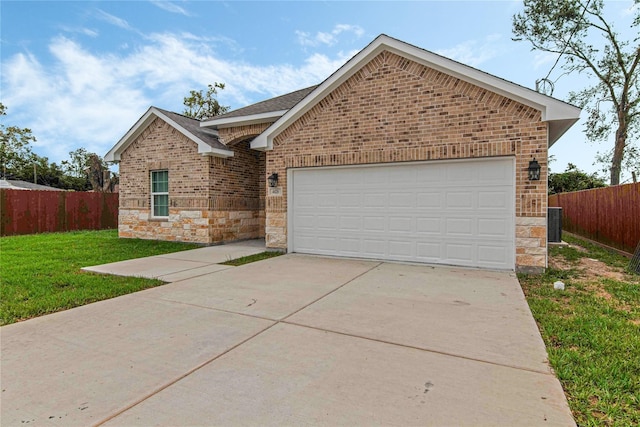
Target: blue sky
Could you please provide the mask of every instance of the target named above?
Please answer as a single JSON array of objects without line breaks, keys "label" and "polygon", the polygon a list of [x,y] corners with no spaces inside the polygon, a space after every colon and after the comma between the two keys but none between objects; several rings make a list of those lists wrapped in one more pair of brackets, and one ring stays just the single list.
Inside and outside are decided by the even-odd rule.
[{"label": "blue sky", "polygon": [[[37,140],[33,151],[56,162],[68,158],[68,152],[80,147],[104,155],[151,105],[179,112],[183,110],[182,99],[192,89],[205,89],[208,83],[224,82],[227,88],[218,97],[221,103],[236,108],[321,82],[381,32],[533,89],[536,80],[546,76],[556,59],[554,55],[531,51],[528,43],[511,41],[511,17],[522,9],[522,1],[307,2],[191,1],[2,1],[0,5],[1,81],[0,99],[8,108],[7,124],[31,128]],[[556,160],[550,168],[560,172],[569,161],[590,172],[598,170],[593,164],[595,153],[610,147],[585,143],[581,121],[550,149]],[[610,19],[623,34],[631,23],[633,1],[608,1],[606,9]],[[562,99],[588,82],[584,76],[564,76],[556,84],[553,96]],[[550,78],[555,79],[562,73],[558,66]]]}]

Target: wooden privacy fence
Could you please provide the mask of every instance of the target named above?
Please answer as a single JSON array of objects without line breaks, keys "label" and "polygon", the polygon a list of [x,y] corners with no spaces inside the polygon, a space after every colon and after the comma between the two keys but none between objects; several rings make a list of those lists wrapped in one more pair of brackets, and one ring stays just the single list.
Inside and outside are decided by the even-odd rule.
[{"label": "wooden privacy fence", "polygon": [[118,222],[118,193],[48,191],[0,189],[0,236],[81,230],[92,230],[117,228]]},{"label": "wooden privacy fence", "polygon": [[628,252],[633,253],[640,240],[640,183],[634,183],[568,193],[563,193],[549,196],[549,207],[562,207],[563,230],[575,233],[596,241]]}]

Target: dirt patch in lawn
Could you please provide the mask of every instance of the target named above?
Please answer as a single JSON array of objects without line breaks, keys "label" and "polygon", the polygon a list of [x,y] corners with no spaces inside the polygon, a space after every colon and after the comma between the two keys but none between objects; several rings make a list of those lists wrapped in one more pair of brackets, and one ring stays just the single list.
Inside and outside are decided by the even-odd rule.
[{"label": "dirt patch in lawn", "polygon": [[[601,278],[605,278],[620,281],[626,280],[627,275],[622,269],[611,266],[599,260],[586,257],[583,257],[575,261],[569,261],[562,256],[549,257],[549,267],[565,270],[575,269],[578,273],[578,277],[587,281],[597,280]],[[572,244],[570,246],[580,252],[588,252],[586,249],[578,245]]]}]

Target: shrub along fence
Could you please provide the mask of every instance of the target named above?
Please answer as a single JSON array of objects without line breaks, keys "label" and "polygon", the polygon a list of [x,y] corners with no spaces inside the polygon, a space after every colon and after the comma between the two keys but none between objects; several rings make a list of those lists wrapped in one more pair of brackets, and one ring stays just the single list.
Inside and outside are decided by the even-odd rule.
[{"label": "shrub along fence", "polygon": [[563,219],[562,229],[622,250],[626,252],[633,253],[640,240],[640,183],[634,183],[568,193],[563,193],[549,196],[549,207],[562,207]]},{"label": "shrub along fence", "polygon": [[81,230],[93,230],[117,228],[118,222],[118,193],[82,192],[49,191],[0,189],[0,236]]}]

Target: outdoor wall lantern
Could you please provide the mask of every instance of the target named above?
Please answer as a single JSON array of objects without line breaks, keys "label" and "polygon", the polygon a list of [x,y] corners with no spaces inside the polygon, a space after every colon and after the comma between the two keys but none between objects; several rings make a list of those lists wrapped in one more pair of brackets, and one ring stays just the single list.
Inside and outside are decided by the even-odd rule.
[{"label": "outdoor wall lantern", "polygon": [[540,173],[541,167],[540,165],[535,158],[529,162],[528,173],[528,177],[530,181],[537,180],[541,179],[540,178]]},{"label": "outdoor wall lantern", "polygon": [[268,183],[269,187],[277,187],[278,181],[278,174],[274,172],[268,178]]}]

